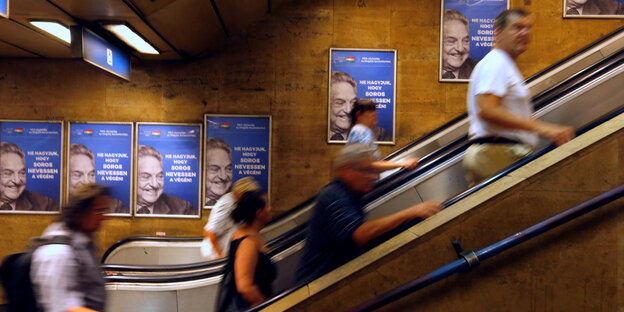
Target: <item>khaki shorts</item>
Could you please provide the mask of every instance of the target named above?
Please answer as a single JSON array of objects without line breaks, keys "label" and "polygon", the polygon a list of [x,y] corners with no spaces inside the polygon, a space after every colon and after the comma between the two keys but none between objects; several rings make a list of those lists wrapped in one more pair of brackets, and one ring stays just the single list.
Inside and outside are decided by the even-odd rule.
[{"label": "khaki shorts", "polygon": [[466,172],[466,177],[471,187],[500,172],[519,160],[531,154],[532,150],[530,146],[525,144],[472,144],[466,151],[463,160],[463,166]]}]

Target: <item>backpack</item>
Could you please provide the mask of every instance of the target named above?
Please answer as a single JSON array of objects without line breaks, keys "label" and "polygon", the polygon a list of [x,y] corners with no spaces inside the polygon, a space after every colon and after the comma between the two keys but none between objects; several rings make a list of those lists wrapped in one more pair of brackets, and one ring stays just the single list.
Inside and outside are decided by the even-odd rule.
[{"label": "backpack", "polygon": [[27,251],[12,254],[4,258],[0,267],[0,280],[5,291],[8,302],[8,312],[38,312],[43,310],[38,306],[30,276],[30,272],[32,257],[35,250],[39,247],[51,244],[60,244],[71,245],[71,238],[68,236],[51,236],[49,237],[42,237],[32,238],[28,245],[29,247]]}]

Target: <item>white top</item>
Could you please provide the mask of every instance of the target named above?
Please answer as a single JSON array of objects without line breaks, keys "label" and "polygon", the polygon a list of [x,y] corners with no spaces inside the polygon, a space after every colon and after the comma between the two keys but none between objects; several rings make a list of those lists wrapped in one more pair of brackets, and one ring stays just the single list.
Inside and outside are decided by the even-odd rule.
[{"label": "white top", "polygon": [[[72,246],[65,244],[50,244],[39,247],[35,250],[32,257],[30,277],[39,303],[46,312],[64,312],[71,308],[85,306],[84,298],[84,294],[80,289],[78,281],[79,280],[78,271],[79,267]],[[61,223],[52,223],[44,232],[43,236],[70,236],[74,246],[80,246],[85,247],[92,241],[87,235],[77,232],[71,232],[64,228]]]},{"label": "white top", "polygon": [[[211,212],[207,223],[204,228],[204,229],[213,233],[217,236],[217,240],[224,255],[227,256],[231,237],[235,230],[238,228],[239,224],[235,224],[231,217],[231,213],[236,206],[236,201],[232,192],[223,195],[215,204]],[[201,250],[203,256],[209,260],[213,260],[217,258],[217,254],[208,238],[204,238],[202,243]]]},{"label": "white top", "polygon": [[529,131],[503,128],[492,124],[479,117],[480,109],[476,102],[476,96],[482,94],[492,94],[501,98],[500,105],[516,116],[524,118],[531,118],[533,111],[529,92],[525,85],[523,78],[512,58],[505,51],[498,49],[493,49],[478,63],[471,74],[469,88],[467,96],[468,113],[470,122],[469,137],[473,139],[484,137],[501,137],[522,142],[536,148],[539,138],[535,133]]},{"label": "white top", "polygon": [[375,142],[375,138],[373,133],[371,129],[370,129],[364,125],[360,124],[355,124],[352,128],[349,133],[347,141],[347,145],[354,144],[358,143],[367,145],[374,150],[373,154],[373,158],[377,161],[377,160],[381,160],[381,153],[378,148],[377,144]]}]

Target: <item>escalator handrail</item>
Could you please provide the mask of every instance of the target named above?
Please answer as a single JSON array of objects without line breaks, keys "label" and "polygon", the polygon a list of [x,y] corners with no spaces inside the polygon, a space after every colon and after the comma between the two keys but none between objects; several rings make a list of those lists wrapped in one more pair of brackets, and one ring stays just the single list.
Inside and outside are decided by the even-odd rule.
[{"label": "escalator handrail", "polygon": [[[471,188],[443,202],[442,207],[447,208],[483,188],[521,167],[553,150],[557,146],[551,145],[542,150],[522,159],[507,169],[494,176]],[[321,277],[319,276],[315,276],[286,290],[277,297],[273,297],[250,311],[259,311],[264,308],[269,306],[285,296],[294,292],[306,285],[309,281]],[[576,132],[577,137],[601,124],[621,114],[624,114],[624,107],[623,107],[593,122]],[[407,230],[422,220],[414,220],[402,225],[382,237],[381,241]],[[372,249],[374,246],[365,245],[366,250]],[[458,151],[456,155],[457,155],[467,148],[466,144],[462,151]]]},{"label": "escalator handrail", "polygon": [[[381,197],[388,193],[397,187],[410,181],[453,158],[463,152],[469,145],[467,139],[467,135],[440,149],[441,150],[449,146],[460,145],[460,147],[443,155],[436,159],[410,172],[406,172],[401,178],[375,190],[364,196],[363,201],[369,203],[376,199]],[[442,206],[447,207],[468,196],[501,177],[552,150],[556,147],[552,145],[519,161],[514,165],[486,181],[487,183],[482,183],[461,193],[454,197],[445,201]],[[558,96],[561,96],[598,77],[624,62],[624,59],[620,59],[612,64],[597,63],[593,67],[603,66],[600,68],[593,68],[597,70],[591,75],[577,82],[563,90]],[[289,238],[295,233],[302,232],[308,222],[306,222],[270,241],[268,245],[280,250],[287,248],[284,243],[293,242]],[[611,118],[623,110],[620,109],[577,131],[577,136],[591,129],[597,125]],[[199,267],[204,267],[212,265],[217,265],[219,260],[193,264]],[[621,54],[624,54],[624,49],[616,53],[612,54],[609,58],[611,60]],[[148,271],[156,271],[160,267],[167,267],[165,266],[152,266]],[[128,271],[135,270],[136,266],[128,266]],[[117,265],[118,270],[123,270],[124,265]],[[459,145],[463,140],[464,144]],[[179,265],[180,268],[186,265]],[[166,239],[161,237],[159,239]]]},{"label": "escalator handrail", "polygon": [[528,83],[536,79],[557,67],[571,60],[577,56],[584,53],[610,39],[619,34],[619,33],[624,31],[624,26],[619,28],[606,35],[600,39],[591,43],[577,51],[569,55],[563,59],[549,66],[528,78],[525,82]]},{"label": "escalator handrail", "polygon": [[[443,205],[447,207],[497,180],[511,172],[523,166],[548,152],[554,148],[552,145],[518,162],[510,168],[474,187],[446,201]],[[214,272],[210,274],[202,273],[181,276],[151,277],[135,277],[129,276],[123,277],[107,277],[107,281],[112,282],[118,281],[121,282],[141,282],[162,283],[211,277],[219,274]],[[623,107],[593,122],[577,132],[578,136],[613,118],[624,113],[624,107]],[[286,290],[262,304],[251,310],[257,311],[270,305],[280,299],[294,292],[306,284],[301,283],[291,288]],[[395,231],[398,232],[406,230],[418,221],[402,226]]]},{"label": "escalator handrail", "polygon": [[[584,53],[624,31],[624,26],[617,29],[598,40],[571,54],[561,60],[531,76],[525,80],[525,85],[551,71],[557,67],[569,61],[580,54]],[[390,154],[384,159],[387,160],[399,154],[400,154],[418,144],[436,134],[448,128],[457,122],[466,118],[468,113],[463,113],[455,118],[436,129],[424,135],[420,138],[406,145]]]},{"label": "escalator handrail", "polygon": [[[556,95],[552,95],[543,99],[539,102],[534,104],[535,111],[539,109],[556,99],[575,90],[581,86],[593,80],[607,72],[624,63],[624,59],[613,60],[624,55],[624,48],[601,61],[590,66],[593,72],[589,75],[559,91]],[[457,146],[464,142],[455,152],[451,152],[422,167],[430,167],[423,171],[420,167],[410,172],[405,172],[402,177],[373,190],[364,197],[364,202],[369,202],[384,195],[384,194],[400,185],[412,180],[427,171],[428,169],[439,165],[441,161],[444,161],[457,155],[459,151],[468,147],[468,136],[466,135],[449,144],[448,146]],[[580,129],[577,134],[585,133],[583,129]],[[445,146],[439,150],[445,149]],[[580,78],[581,76],[575,77]]]},{"label": "escalator handrail", "polygon": [[[528,83],[534,80],[575,57],[606,41],[615,36],[624,30],[624,26],[619,28],[600,39],[569,55],[563,59],[526,79],[524,83]],[[434,130],[424,135],[418,139],[408,144],[388,155],[383,159],[388,160],[406,151],[416,145],[451,126],[467,117],[467,112],[460,115]],[[157,240],[150,237],[146,237],[132,237],[120,240],[109,247],[102,257],[102,263],[112,253],[114,249],[128,242],[140,240]],[[314,196],[277,217],[272,220],[269,225],[280,221],[314,202],[316,196]],[[381,180],[380,186],[384,184],[384,181],[389,181],[406,172],[406,170],[399,170],[399,171]],[[555,89],[554,88],[550,88],[549,90]]]},{"label": "escalator handrail", "polygon": [[[198,273],[168,276],[106,276],[107,282],[121,282],[144,283],[163,283],[184,281],[184,278],[191,280],[206,278],[219,275],[221,271],[207,273]],[[555,145],[552,145],[526,158],[521,160],[511,167],[495,176],[468,190],[444,202],[443,206],[448,207],[482,188],[490,184],[511,172],[542,156],[553,149]],[[616,111],[609,114],[595,121],[577,132],[578,136],[617,116],[624,113],[624,106]],[[284,297],[284,294],[294,292],[306,284],[301,282],[300,284],[283,292],[279,295],[258,306],[251,310],[257,311],[275,302],[279,298]],[[393,234],[404,231],[418,222],[416,221],[401,226],[391,233]],[[366,248],[369,249],[375,247],[367,245]]]},{"label": "escalator handrail", "polygon": [[372,311],[443,279],[453,274],[468,270],[477,265],[481,262],[559,226],[575,219],[587,213],[604,206],[624,196],[624,184],[573,207],[495,243],[475,252],[473,251],[460,253],[460,258],[423,276],[413,280],[376,297],[364,303],[350,309],[351,312],[359,312]]}]

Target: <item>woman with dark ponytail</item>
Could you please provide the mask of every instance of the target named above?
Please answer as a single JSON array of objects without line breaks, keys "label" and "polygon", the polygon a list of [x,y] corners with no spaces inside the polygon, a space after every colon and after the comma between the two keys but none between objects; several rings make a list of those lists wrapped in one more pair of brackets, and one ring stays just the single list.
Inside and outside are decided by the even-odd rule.
[{"label": "woman with dark ponytail", "polygon": [[358,99],[354,104],[350,112],[350,117],[353,125],[350,130],[347,140],[347,145],[354,144],[363,144],[369,146],[373,151],[374,162],[372,164],[373,169],[379,173],[388,170],[400,168],[406,168],[411,171],[416,168],[418,164],[418,158],[405,159],[400,161],[391,161],[383,160],[377,145],[375,142],[377,137],[374,133],[374,129],[379,128],[377,125],[377,111],[375,101],[368,99]]},{"label": "woman with dark ponytail", "polygon": [[251,191],[243,193],[235,208],[232,212],[233,221],[243,224],[233,233],[228,254],[228,259],[217,302],[217,311],[241,311],[246,310],[263,302],[272,295],[272,283],[276,277],[276,269],[267,254],[268,250],[259,232],[271,219],[271,209],[266,201],[266,197],[261,191]]}]

